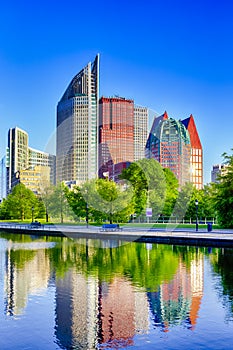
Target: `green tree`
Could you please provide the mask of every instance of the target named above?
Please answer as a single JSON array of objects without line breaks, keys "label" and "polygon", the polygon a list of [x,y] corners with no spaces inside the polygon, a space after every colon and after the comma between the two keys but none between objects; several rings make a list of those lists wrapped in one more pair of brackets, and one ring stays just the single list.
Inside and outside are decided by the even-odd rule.
[{"label": "green tree", "polygon": [[76,186],[71,190],[67,192],[67,200],[76,217],[86,217],[86,220],[92,219],[93,221],[100,222],[104,220],[109,220],[111,224],[114,221],[122,221],[128,220],[128,218],[133,211],[133,204],[131,200],[132,196],[132,193],[129,187],[118,185],[114,182],[106,179],[89,180],[80,187]]},{"label": "green tree", "polygon": [[213,198],[213,206],[217,213],[218,222],[222,227],[233,228],[233,155],[229,155],[226,153],[223,154],[224,163],[228,166],[226,170],[219,178],[219,182],[213,185],[214,189]]},{"label": "green tree", "polygon": [[39,210],[39,203],[38,199],[34,193],[23,184],[19,182],[12,190],[12,191],[7,197],[4,202],[3,207],[5,212],[9,218],[14,219],[18,219],[22,220],[27,219],[32,217],[32,209],[35,217],[38,216]]},{"label": "green tree", "polygon": [[172,213],[178,196],[178,192],[179,184],[178,180],[172,171],[168,168],[164,168],[163,170],[165,175],[166,185],[166,190],[165,195],[166,193],[164,207],[162,213],[165,216],[170,217]]},{"label": "green tree", "polygon": [[152,207],[153,211],[153,217],[155,218],[162,212],[165,200],[166,184],[166,179],[163,170],[162,166],[156,160],[152,159],[143,159],[131,164],[128,168],[123,170],[120,178],[127,180],[132,184],[134,192],[133,199],[134,200],[135,212],[136,214],[140,214],[147,206]]},{"label": "green tree", "polygon": [[50,221],[49,220],[49,215],[51,203],[51,199],[53,199],[54,186],[46,183],[42,188],[41,186],[41,199],[44,205],[44,209],[46,218],[46,222]]},{"label": "green tree", "polygon": [[183,185],[178,194],[178,195],[174,208],[173,213],[177,218],[180,222],[186,215],[186,218],[189,217],[189,213],[188,215],[187,213],[190,208],[190,204],[192,197],[193,193],[195,190],[195,188],[193,184],[191,183],[185,183],[187,184]]},{"label": "green tree", "polygon": [[76,186],[73,187],[73,189],[66,192],[66,196],[68,203],[74,214],[75,219],[86,217],[87,213],[87,203],[84,198],[80,187],[76,185]]},{"label": "green tree", "polygon": [[49,196],[49,204],[48,209],[53,216],[60,219],[60,222],[63,223],[64,221],[64,216],[68,216],[72,214],[71,213],[69,205],[67,199],[67,192],[69,191],[67,187],[62,183],[60,183],[53,187],[53,190]]},{"label": "green tree", "polygon": [[[96,182],[97,193],[100,195],[95,199],[97,199],[98,207],[96,208],[100,208],[102,212],[106,213],[111,224],[113,220],[116,221],[128,221],[129,216],[134,210],[133,200],[132,199],[133,195],[131,186],[125,186],[116,184],[114,181],[110,181],[106,179],[98,179]],[[99,196],[101,198],[99,202],[99,200]]]}]

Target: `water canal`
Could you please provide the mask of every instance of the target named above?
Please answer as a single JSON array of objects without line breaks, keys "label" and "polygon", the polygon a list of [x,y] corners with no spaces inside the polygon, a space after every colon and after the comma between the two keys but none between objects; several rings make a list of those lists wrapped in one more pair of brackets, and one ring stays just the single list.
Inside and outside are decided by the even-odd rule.
[{"label": "water canal", "polygon": [[111,349],[232,349],[233,317],[233,250],[213,248],[180,246],[113,241],[108,241],[46,237],[0,233],[0,348],[1,349]]}]

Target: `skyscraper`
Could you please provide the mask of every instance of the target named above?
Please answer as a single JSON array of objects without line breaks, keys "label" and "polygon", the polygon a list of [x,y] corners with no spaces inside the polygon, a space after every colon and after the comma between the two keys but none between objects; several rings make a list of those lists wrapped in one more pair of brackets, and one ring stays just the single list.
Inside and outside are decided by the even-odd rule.
[{"label": "skyscraper", "polygon": [[81,183],[89,179],[93,178],[97,175],[98,161],[98,111],[99,89],[99,55],[97,55],[94,61],[89,63],[73,78],[62,97],[57,106],[57,129],[56,133],[57,141],[57,148],[56,152],[57,158],[57,164],[56,173],[58,182],[64,181],[68,182],[73,181],[77,183]]},{"label": "skyscraper", "polygon": [[146,107],[138,106],[134,106],[134,161],[145,158],[145,147],[148,135],[148,110]]},{"label": "skyscraper", "polygon": [[[6,162],[7,194],[11,193],[11,189],[18,183],[21,182],[25,184],[25,186],[30,188],[29,183],[40,183],[39,179],[46,178],[48,183],[55,183],[55,156],[47,153],[30,148],[28,144],[29,140],[28,133],[18,127],[15,127],[8,130],[8,144],[6,158]],[[37,190],[33,192],[40,193],[39,185],[37,185]],[[26,170],[30,171],[30,176],[25,173]],[[35,185],[32,186],[35,188]]]},{"label": "skyscraper", "polygon": [[0,161],[0,203],[6,196],[6,156],[4,156]]},{"label": "skyscraper", "polygon": [[134,101],[120,97],[109,97],[111,98],[102,97],[99,102],[99,176],[101,177],[104,172],[109,170],[110,167],[121,162],[134,162]]},{"label": "skyscraper", "polygon": [[9,129],[8,134],[8,143],[6,160],[7,178],[7,195],[11,190],[13,181],[15,173],[28,167],[28,133],[23,130],[17,127]]},{"label": "skyscraper", "polygon": [[228,166],[230,165],[226,164],[215,164],[217,165],[213,165],[211,173],[211,182],[215,183],[219,183],[220,179],[219,181],[219,176],[221,176],[225,173],[226,174]]},{"label": "skyscraper", "polygon": [[172,171],[177,178],[180,186],[184,185],[186,182],[190,182],[190,161],[191,149],[190,138],[189,133],[182,122],[168,117],[166,112],[159,117],[155,118],[147,141],[146,148],[146,157],[156,159],[163,167],[168,168]]},{"label": "skyscraper", "polygon": [[201,143],[197,130],[192,114],[191,113],[190,117],[183,120],[182,121],[188,131],[190,136],[191,146],[191,182],[194,184],[197,189],[201,189],[203,186],[203,152]]}]

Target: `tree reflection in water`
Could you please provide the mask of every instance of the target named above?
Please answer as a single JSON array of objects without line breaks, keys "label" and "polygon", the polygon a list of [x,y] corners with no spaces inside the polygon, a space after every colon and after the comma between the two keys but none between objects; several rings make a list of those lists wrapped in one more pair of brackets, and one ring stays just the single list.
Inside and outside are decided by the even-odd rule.
[{"label": "tree reflection in water", "polygon": [[60,348],[69,349],[115,348],[133,345],[135,336],[139,334],[147,334],[151,326],[163,332],[167,332],[172,327],[180,325],[191,330],[195,328],[202,299],[204,284],[204,257],[209,256],[215,271],[221,275],[223,286],[223,294],[228,295],[231,300],[233,296],[233,274],[231,270],[233,259],[232,251],[216,249],[210,251],[205,248],[139,243],[132,242],[120,245],[118,241],[103,241],[83,239],[73,241],[68,238],[59,238],[1,235],[1,239],[6,246],[5,285],[5,311],[7,315],[15,315],[23,312],[29,296],[39,289],[47,289],[52,283],[55,288],[55,329],[56,341]]}]

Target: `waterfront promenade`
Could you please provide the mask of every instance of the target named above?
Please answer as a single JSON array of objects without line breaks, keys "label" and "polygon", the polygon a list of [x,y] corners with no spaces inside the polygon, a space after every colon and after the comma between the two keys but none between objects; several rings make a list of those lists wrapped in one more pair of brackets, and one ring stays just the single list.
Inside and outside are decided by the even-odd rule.
[{"label": "waterfront promenade", "polygon": [[53,236],[68,237],[74,239],[84,238],[93,239],[131,241],[154,243],[162,243],[171,244],[204,246],[227,247],[233,247],[233,230],[223,229],[214,229],[210,232],[205,229],[199,229],[196,233],[195,229],[170,228],[166,229],[149,227],[133,227],[129,225],[122,225],[122,231],[109,231],[105,232],[101,231],[101,226],[88,226],[90,227],[71,225],[47,225],[37,228],[32,228],[27,224],[0,223],[0,231],[4,232],[26,234],[41,236],[47,235],[48,236]]}]

